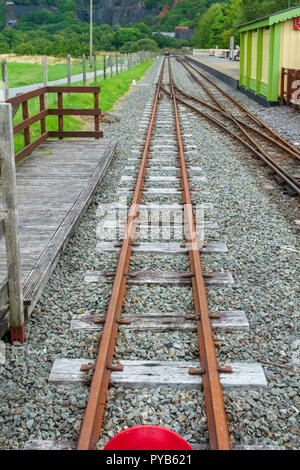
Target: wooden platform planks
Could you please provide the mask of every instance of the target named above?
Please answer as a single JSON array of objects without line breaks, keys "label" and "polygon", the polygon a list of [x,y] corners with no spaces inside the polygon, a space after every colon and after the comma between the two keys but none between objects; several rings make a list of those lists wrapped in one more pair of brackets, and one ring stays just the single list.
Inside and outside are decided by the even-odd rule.
[{"label": "wooden platform planks", "polygon": [[[101,180],[116,150],[117,143],[103,139],[99,140],[83,140],[47,141],[36,150],[23,162],[17,168],[17,182],[21,261],[24,295],[25,313],[27,319],[55,267],[64,249],[90,202],[98,184]],[[4,285],[4,281],[7,276],[4,241],[0,242],[0,285]],[[3,313],[0,317],[0,335],[7,327],[7,318]],[[2,287],[2,305],[5,304],[6,290]],[[0,201],[3,196],[0,185]]]}]

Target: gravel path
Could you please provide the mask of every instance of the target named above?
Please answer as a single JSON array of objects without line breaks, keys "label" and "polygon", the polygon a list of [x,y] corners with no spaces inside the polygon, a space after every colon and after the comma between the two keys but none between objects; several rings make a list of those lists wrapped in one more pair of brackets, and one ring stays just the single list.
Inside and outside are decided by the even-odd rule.
[{"label": "gravel path", "polygon": [[[299,226],[295,221],[300,219],[295,200],[288,198],[278,189],[270,191],[269,187],[275,185],[262,168],[246,154],[244,149],[222,135],[212,125],[181,109],[181,116],[188,118],[187,128],[198,148],[194,157],[208,179],[205,189],[210,189],[212,195],[204,200],[215,204],[215,209],[208,217],[220,224],[216,232],[206,231],[206,240],[227,242],[229,254],[203,256],[206,271],[232,271],[236,284],[230,289],[212,289],[208,291],[210,310],[245,310],[251,326],[250,333],[216,334],[218,358],[223,362],[256,362],[261,359],[291,368],[299,367],[299,338],[297,334],[299,299]],[[69,330],[72,314],[104,314],[110,298],[110,285],[84,285],[83,279],[87,270],[115,270],[118,254],[96,253],[97,231],[109,214],[109,203],[118,200],[116,192],[121,186],[120,177],[129,173],[124,168],[131,149],[140,139],[138,128],[146,105],[152,98],[154,90],[153,83],[160,67],[157,61],[140,85],[120,101],[116,111],[122,122],[102,125],[106,138],[120,139],[119,150],[91,205],[46,287],[27,326],[28,336],[25,346],[11,346],[6,341],[6,361],[2,368],[0,351],[0,449],[20,449],[28,439],[59,439],[76,441],[88,394],[88,387],[81,385],[54,386],[46,383],[55,358],[95,358],[100,334]],[[284,445],[288,448],[298,448],[297,423],[299,408],[298,377],[295,372],[277,366],[263,365],[269,386],[263,390],[225,392],[225,399],[230,425],[231,440],[235,444]],[[114,435],[126,427],[138,424],[161,424],[182,434],[191,444],[208,442],[202,393],[163,388],[131,390],[120,387],[110,387],[99,449]],[[122,330],[118,337],[115,357],[119,359],[158,359],[181,360],[198,358],[196,334],[187,332],[154,333],[148,332],[138,333]],[[193,308],[192,290],[187,287],[131,286],[128,291],[123,313],[150,311],[186,311]],[[187,258],[181,256],[177,258],[140,255],[133,257],[131,270],[148,267],[154,270],[188,270]],[[195,89],[181,69],[174,66],[175,80],[186,90],[195,93]],[[252,110],[258,113],[261,108],[251,101]],[[250,99],[239,94],[244,103]]]}]

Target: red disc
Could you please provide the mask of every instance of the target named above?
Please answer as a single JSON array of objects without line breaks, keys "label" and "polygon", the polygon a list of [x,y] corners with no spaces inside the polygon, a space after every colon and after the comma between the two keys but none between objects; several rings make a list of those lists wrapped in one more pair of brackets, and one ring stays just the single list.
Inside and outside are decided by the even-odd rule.
[{"label": "red disc", "polygon": [[157,426],[151,425],[141,425],[124,430],[115,436],[108,442],[104,448],[104,450],[192,450],[192,447],[188,444],[186,440],[172,430]]}]

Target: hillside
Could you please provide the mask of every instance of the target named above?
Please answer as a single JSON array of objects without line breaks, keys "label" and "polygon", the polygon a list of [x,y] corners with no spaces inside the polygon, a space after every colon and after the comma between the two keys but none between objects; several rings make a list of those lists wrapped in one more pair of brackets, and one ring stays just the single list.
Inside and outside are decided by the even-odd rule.
[{"label": "hillside", "polygon": [[[173,31],[177,25],[194,27],[201,16],[217,0],[146,0],[142,1],[130,0],[94,0],[94,22],[99,25],[103,24],[127,26],[140,22],[144,22],[160,31]],[[25,13],[32,13],[46,8],[53,12],[55,8],[59,8],[62,3],[68,4],[67,11],[72,4],[76,12],[76,16],[83,21],[89,21],[89,0],[65,0],[63,3],[61,0],[15,0],[14,14],[17,19],[21,18]],[[221,3],[226,0],[218,0]]]}]

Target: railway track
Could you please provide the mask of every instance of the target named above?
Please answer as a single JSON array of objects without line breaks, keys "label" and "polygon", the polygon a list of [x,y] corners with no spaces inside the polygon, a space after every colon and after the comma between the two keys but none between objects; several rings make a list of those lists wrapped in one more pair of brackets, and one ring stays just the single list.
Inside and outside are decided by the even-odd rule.
[{"label": "railway track", "polygon": [[[169,82],[173,99],[173,113],[176,133],[178,160],[185,222],[187,230],[187,239],[190,264],[190,272],[185,275],[191,277],[195,307],[194,317],[197,324],[197,330],[202,370],[191,369],[190,374],[202,374],[206,407],[211,449],[219,449],[226,450],[230,449],[230,441],[220,378],[220,370],[217,360],[209,311],[204,277],[194,214],[192,206],[191,194],[183,143],[178,107],[171,79],[170,59],[169,64]],[[125,294],[126,281],[129,274],[129,265],[135,238],[136,226],[135,221],[139,216],[139,205],[141,201],[145,183],[155,124],[161,99],[161,87],[164,80],[166,59],[164,59],[156,90],[152,114],[132,200],[132,204],[126,226],[126,233],[122,246],[114,282],[111,298],[106,316],[98,355],[92,380],[87,408],[84,416],[77,446],[78,450],[85,450],[94,448],[99,439],[107,392],[110,379],[110,373],[114,368],[112,364],[116,340]]]},{"label": "railway track", "polygon": [[295,147],[272,130],[266,124],[251,113],[210,79],[187,61],[177,57],[177,61],[186,71],[191,80],[197,84],[199,93],[197,97],[190,94],[178,86],[173,79],[173,84],[178,102],[186,106],[193,111],[208,119],[224,130],[241,143],[249,150],[253,156],[259,159],[262,164],[267,166],[270,172],[274,174],[278,182],[286,187],[290,195],[300,196],[300,152]]},{"label": "railway track", "polygon": [[[139,137],[125,168],[127,174],[121,177],[118,195],[130,198],[130,210],[122,201],[112,203],[111,208],[125,210],[126,217],[121,220],[107,220],[104,229],[113,229],[113,242],[98,242],[97,250],[105,253],[120,252],[116,270],[112,272],[98,271],[87,271],[85,278],[85,283],[112,283],[110,300],[105,316],[81,318],[72,322],[79,330],[85,322],[85,328],[92,330],[102,329],[98,353],[95,363],[88,363],[83,359],[73,361],[65,359],[55,361],[48,383],[68,383],[68,373],[71,382],[90,382],[86,375],[92,373],[89,395],[77,442],[77,450],[90,450],[96,448],[101,438],[109,384],[156,386],[170,384],[191,388],[203,387],[209,443],[211,450],[231,450],[231,444],[224,400],[224,383],[227,387],[242,388],[267,386],[261,365],[238,363],[221,365],[218,361],[214,341],[214,330],[228,331],[232,328],[248,330],[249,326],[244,312],[229,312],[211,313],[208,305],[207,288],[232,286],[233,280],[230,273],[206,273],[203,269],[202,253],[223,253],[227,251],[226,244],[218,242],[206,242],[202,239],[203,229],[215,229],[218,224],[198,217],[197,202],[208,211],[213,204],[205,202],[209,194],[205,187],[206,179],[198,162],[197,148],[193,143],[184,103],[178,96],[178,89],[174,82],[172,68],[173,58],[164,58],[157,81],[153,102],[146,107],[140,129],[145,136],[145,141],[142,145]],[[166,360],[165,362],[116,360],[115,349],[119,330],[124,328],[140,331],[146,329],[157,331],[187,330],[196,332],[199,351],[198,361],[191,363]],[[192,293],[194,310],[180,315],[150,312],[139,316],[124,314],[128,286],[134,285],[138,287],[143,284],[165,286],[190,286]],[[144,270],[135,272],[131,268],[135,254],[159,256],[188,255],[188,268],[183,272],[155,271]],[[160,213],[154,220],[148,214],[156,210]],[[180,212],[179,220],[173,215]],[[168,217],[163,219],[167,211]]]}]

